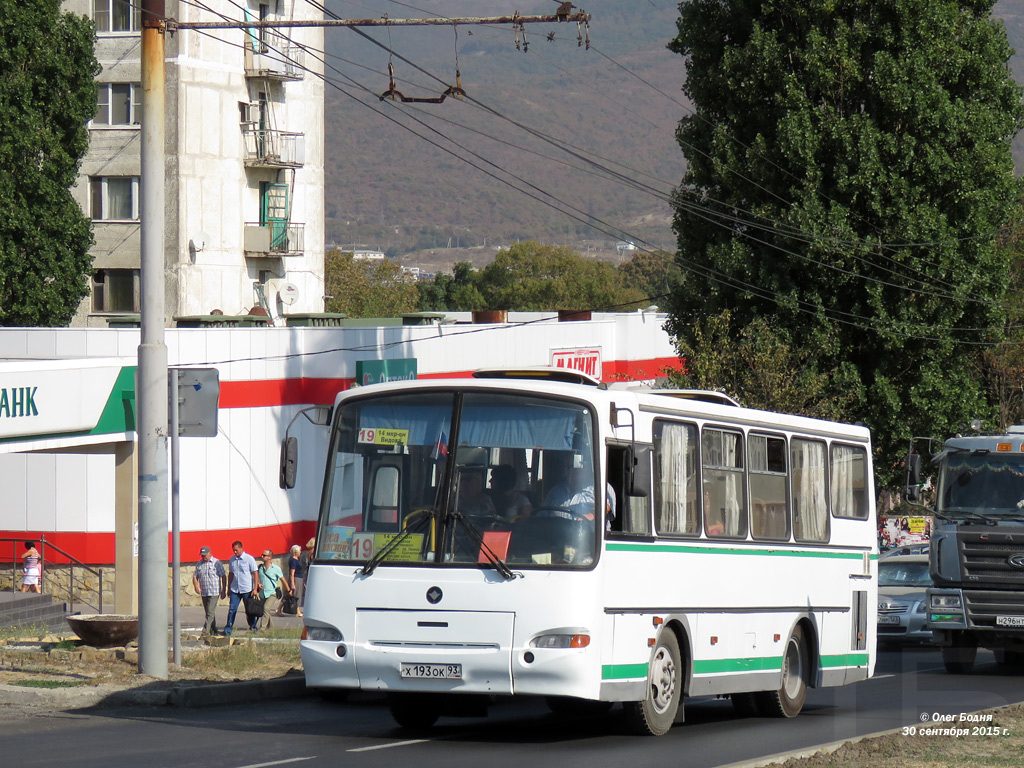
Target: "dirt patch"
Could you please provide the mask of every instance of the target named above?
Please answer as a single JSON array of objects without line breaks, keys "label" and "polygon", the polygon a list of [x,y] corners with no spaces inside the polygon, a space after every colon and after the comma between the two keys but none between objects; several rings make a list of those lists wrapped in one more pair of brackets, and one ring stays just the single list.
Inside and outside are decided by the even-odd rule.
[{"label": "dirt patch", "polygon": [[1021,766],[1024,753],[1024,705],[1016,705],[971,715],[974,720],[945,722],[930,722],[906,727],[900,732],[844,745],[832,752],[790,759],[780,764],[788,768],[955,768],[978,766]]},{"label": "dirt patch", "polygon": [[[41,687],[48,682],[80,685],[153,686],[154,678],[139,674],[137,645],[133,643],[121,648],[95,649],[78,640],[54,637],[42,640],[14,639],[0,646],[0,683]],[[254,638],[235,638],[233,644],[222,647],[211,646],[196,635],[182,640],[182,666],[169,665],[167,685],[172,686],[187,682],[223,682],[280,677],[300,668],[297,632],[286,631]],[[224,637],[216,642],[228,642]]]}]

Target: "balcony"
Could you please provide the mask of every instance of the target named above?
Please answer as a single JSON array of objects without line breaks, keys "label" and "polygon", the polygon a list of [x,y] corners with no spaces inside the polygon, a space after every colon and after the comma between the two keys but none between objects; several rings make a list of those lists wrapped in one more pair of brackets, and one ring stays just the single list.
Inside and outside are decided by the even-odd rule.
[{"label": "balcony", "polygon": [[244,123],[242,128],[245,150],[245,167],[280,168],[298,168],[304,164],[304,134],[300,133],[258,128],[252,124]]},{"label": "balcony", "polygon": [[246,77],[278,81],[296,81],[304,78],[304,50],[278,34],[267,30],[262,30],[261,40],[255,40],[250,37],[246,40],[244,52],[244,68]]},{"label": "balcony", "polygon": [[304,224],[288,223],[283,222],[266,224],[254,223],[246,223],[244,228],[243,241],[243,250],[247,256],[275,258],[301,255],[304,251]]}]

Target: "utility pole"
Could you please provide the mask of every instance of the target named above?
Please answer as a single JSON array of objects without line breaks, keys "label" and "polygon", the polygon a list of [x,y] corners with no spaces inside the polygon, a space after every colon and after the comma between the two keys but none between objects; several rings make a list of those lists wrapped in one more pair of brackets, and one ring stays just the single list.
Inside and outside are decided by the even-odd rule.
[{"label": "utility pole", "polygon": [[141,342],[138,352],[137,396],[137,429],[139,449],[139,672],[165,680],[168,675],[168,435],[168,379],[167,350],[164,339],[165,313],[165,249],[164,226],[165,204],[165,33],[180,30],[241,29],[314,27],[367,27],[440,26],[512,24],[517,44],[526,24],[576,22],[579,32],[579,45],[584,45],[583,29],[587,29],[586,43],[589,48],[589,14],[582,11],[572,14],[572,3],[562,3],[554,14],[526,16],[516,13],[511,16],[453,18],[313,20],[180,22],[165,17],[165,0],[140,0],[142,27],[141,47],[143,96],[141,117]]},{"label": "utility pole", "polygon": [[165,81],[164,64],[165,0],[142,0],[141,83],[143,92],[141,126],[141,342],[138,352],[137,387],[139,463],[138,468],[139,571],[139,642],[138,665],[140,673],[163,679],[168,677],[168,502],[167,447],[168,404],[167,391],[167,350],[164,339],[165,313],[164,219],[165,213]]}]

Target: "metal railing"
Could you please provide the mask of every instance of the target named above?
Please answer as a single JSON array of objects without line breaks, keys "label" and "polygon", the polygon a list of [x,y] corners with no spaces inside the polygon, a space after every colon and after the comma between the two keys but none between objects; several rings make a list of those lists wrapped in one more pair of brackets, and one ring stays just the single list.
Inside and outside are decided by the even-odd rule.
[{"label": "metal railing", "polygon": [[245,123],[242,130],[245,150],[245,163],[250,166],[285,167],[297,168],[304,164],[304,134],[296,132],[289,132],[271,129],[262,129]]},{"label": "metal railing", "polygon": [[285,37],[277,33],[262,30],[263,40],[248,39],[245,45],[244,66],[246,75],[250,77],[259,77],[271,79],[294,80],[302,80],[304,73],[304,50],[291,42]]},{"label": "metal railing", "polygon": [[[48,548],[56,552],[67,559],[68,569],[67,592],[67,607],[70,612],[76,603],[87,606],[99,613],[103,614],[103,568],[94,569],[88,566],[58,546],[46,540],[45,536],[40,536],[37,540],[24,538],[0,538],[0,544],[11,543],[11,592],[17,592],[21,586],[19,576],[23,571],[22,563],[23,555],[17,551],[18,545],[22,545],[27,541],[38,541],[40,557],[40,593],[46,592],[46,553]],[[82,575],[76,584],[75,569],[77,565],[80,574],[85,572],[96,577],[96,588],[91,587]],[[97,606],[82,597],[83,593],[97,592]],[[59,600],[61,595],[52,592]],[[76,586],[78,597],[76,601]]]},{"label": "metal railing", "polygon": [[301,255],[304,251],[304,223],[274,222],[268,223],[246,222],[244,226],[243,241],[243,250],[247,253],[254,253],[273,256],[292,256]]}]

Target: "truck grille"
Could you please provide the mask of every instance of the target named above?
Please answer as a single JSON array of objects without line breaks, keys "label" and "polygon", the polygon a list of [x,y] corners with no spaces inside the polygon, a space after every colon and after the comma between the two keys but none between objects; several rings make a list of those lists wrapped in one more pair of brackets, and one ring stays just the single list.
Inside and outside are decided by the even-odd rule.
[{"label": "truck grille", "polygon": [[986,584],[995,586],[1024,587],[1024,567],[1016,567],[1010,564],[1010,558],[1015,555],[1024,556],[1024,534],[1020,533],[1012,534],[996,533],[989,527],[983,532],[973,532],[961,531],[958,537],[960,559],[965,586]]},{"label": "truck grille", "polygon": [[999,590],[971,590],[965,589],[963,593],[969,626],[996,628],[996,616],[1003,616],[1024,617],[1024,592]]}]

